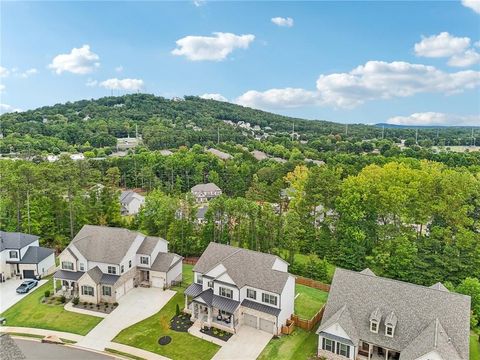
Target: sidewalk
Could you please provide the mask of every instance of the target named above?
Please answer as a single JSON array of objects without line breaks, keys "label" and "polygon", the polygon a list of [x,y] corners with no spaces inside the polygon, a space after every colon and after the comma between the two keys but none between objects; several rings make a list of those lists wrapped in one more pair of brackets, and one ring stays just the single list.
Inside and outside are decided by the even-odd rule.
[{"label": "sidewalk", "polygon": [[107,348],[113,349],[121,352],[139,357],[148,360],[171,360],[168,358],[151,352],[125,345],[119,343],[109,342],[106,347]]},{"label": "sidewalk", "polygon": [[81,340],[83,336],[75,334],[64,332],[49,330],[33,328],[22,327],[0,326],[0,332],[13,333],[18,333],[34,335],[47,336],[52,335],[68,340],[77,342]]}]

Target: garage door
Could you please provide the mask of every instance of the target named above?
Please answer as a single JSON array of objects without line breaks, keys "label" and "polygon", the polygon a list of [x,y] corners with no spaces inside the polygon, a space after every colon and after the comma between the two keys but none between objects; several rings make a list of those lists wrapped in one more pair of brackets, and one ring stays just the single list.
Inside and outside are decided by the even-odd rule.
[{"label": "garage door", "polygon": [[257,317],[249,314],[244,314],[244,324],[252,327],[257,328]]},{"label": "garage door", "polygon": [[274,323],[270,321],[260,318],[260,329],[271,334],[272,332],[273,334]]},{"label": "garage door", "polygon": [[160,277],[151,277],[152,285],[152,287],[161,288],[165,287],[164,286],[164,279]]},{"label": "garage door", "polygon": [[119,298],[124,295],[124,288],[123,286],[119,286],[121,287],[117,288],[116,293],[116,300],[118,301]]},{"label": "garage door", "polygon": [[131,289],[133,288],[133,279],[128,280],[125,284],[125,292],[127,292]]},{"label": "garage door", "polygon": [[29,278],[35,278],[34,270],[23,270],[23,277],[24,279]]}]

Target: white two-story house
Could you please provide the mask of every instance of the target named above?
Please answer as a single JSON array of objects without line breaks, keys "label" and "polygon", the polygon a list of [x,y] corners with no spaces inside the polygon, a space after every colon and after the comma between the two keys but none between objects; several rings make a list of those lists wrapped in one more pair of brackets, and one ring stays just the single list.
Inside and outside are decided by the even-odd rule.
[{"label": "white two-story house", "polygon": [[8,232],[0,231],[0,283],[11,278],[34,278],[38,276],[42,276],[52,273],[55,267],[55,259],[54,250],[39,246],[39,237],[34,235],[27,234],[16,232]]},{"label": "white two-story house", "polygon": [[[68,246],[60,255],[60,268],[54,275],[54,280],[61,280],[62,286],[60,290],[66,297],[78,296],[81,302],[97,303],[104,302],[115,302],[135,286],[167,288],[174,282],[182,280],[182,257],[176,254],[168,252],[168,241],[158,237],[147,236],[139,232],[126,229],[100,226],[85,225],[78,233]],[[56,281],[54,281],[54,291],[57,292]]]},{"label": "white two-story house", "polygon": [[220,196],[222,193],[222,191],[216,184],[212,183],[206,183],[204,184],[198,184],[193,187],[192,186],[191,192],[195,199],[197,203],[203,203],[207,202],[216,197]]},{"label": "white two-story house", "polygon": [[185,312],[190,313],[192,321],[198,321],[201,326],[216,327],[233,333],[237,331],[240,326],[250,326],[274,334],[279,334],[282,327],[294,312],[295,282],[294,276],[288,273],[288,263],[277,256],[215,243],[210,243],[194,267],[194,282],[185,290]]}]

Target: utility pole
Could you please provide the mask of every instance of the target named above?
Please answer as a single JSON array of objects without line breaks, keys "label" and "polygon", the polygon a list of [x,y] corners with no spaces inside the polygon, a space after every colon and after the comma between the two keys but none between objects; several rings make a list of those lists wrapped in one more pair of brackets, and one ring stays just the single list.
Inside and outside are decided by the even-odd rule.
[{"label": "utility pole", "polygon": [[346,123],[345,126],[345,135],[348,136],[348,123]]},{"label": "utility pole", "polygon": [[416,145],[418,145],[418,127],[416,130],[415,141]]}]

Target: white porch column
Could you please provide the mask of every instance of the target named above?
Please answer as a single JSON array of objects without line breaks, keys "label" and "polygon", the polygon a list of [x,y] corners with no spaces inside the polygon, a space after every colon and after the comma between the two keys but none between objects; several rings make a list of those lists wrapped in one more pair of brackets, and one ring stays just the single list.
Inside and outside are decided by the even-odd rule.
[{"label": "white porch column", "polygon": [[211,326],[212,320],[212,312],[211,307],[208,307],[208,312],[207,321],[209,326]]},{"label": "white porch column", "polygon": [[185,297],[185,309],[184,307],[185,311],[188,307],[188,298],[186,294]]},{"label": "white porch column", "polygon": [[55,296],[56,292],[56,278],[53,278],[53,293]]},{"label": "white porch column", "polygon": [[389,350],[387,349],[385,349],[386,357],[385,355],[385,360],[388,360],[388,356]]},{"label": "white porch column", "polygon": [[371,354],[372,346],[370,343],[369,345],[368,360],[372,359],[371,358]]}]

